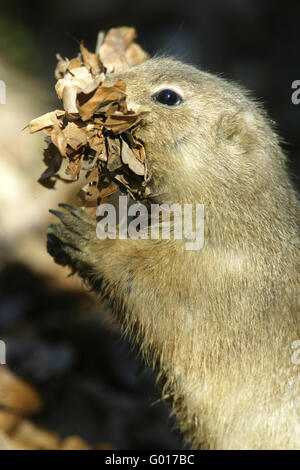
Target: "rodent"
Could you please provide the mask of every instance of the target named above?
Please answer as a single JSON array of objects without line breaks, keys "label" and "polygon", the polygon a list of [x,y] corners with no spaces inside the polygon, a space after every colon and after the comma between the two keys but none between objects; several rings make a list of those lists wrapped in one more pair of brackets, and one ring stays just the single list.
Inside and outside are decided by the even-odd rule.
[{"label": "rodent", "polygon": [[[204,245],[200,251],[186,251],[182,240],[98,239],[96,235],[96,221],[83,211],[65,205],[66,212],[56,212],[62,223],[50,226],[48,233],[48,250],[59,263],[68,264],[93,286],[100,296],[108,300],[124,334],[138,346],[147,364],[157,369],[162,388],[162,397],[170,400],[181,430],[193,449],[295,449],[300,447],[300,413],[299,368],[291,360],[293,343],[300,339],[299,312],[299,201],[286,169],[286,159],[276,132],[262,107],[240,87],[224,79],[173,59],[155,57],[127,71],[107,77],[113,83],[118,77],[126,82],[128,107],[135,110],[145,107],[151,111],[136,134],[144,143],[152,173],[151,188],[154,194],[162,194],[162,200],[180,203],[205,204]],[[181,99],[179,104],[168,106],[152,98],[162,89],[174,90]]]}]

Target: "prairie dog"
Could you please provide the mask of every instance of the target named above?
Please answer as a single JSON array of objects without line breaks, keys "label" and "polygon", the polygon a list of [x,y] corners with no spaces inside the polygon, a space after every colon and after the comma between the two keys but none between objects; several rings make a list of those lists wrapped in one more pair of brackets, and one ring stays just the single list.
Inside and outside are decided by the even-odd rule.
[{"label": "prairie dog", "polygon": [[97,239],[96,222],[81,210],[65,206],[66,212],[56,212],[62,223],[50,226],[48,234],[48,250],[58,262],[69,265],[90,282],[100,296],[109,300],[113,313],[120,322],[124,333],[139,347],[147,363],[157,369],[162,388],[162,397],[170,400],[180,427],[191,447],[197,449],[295,449],[300,447],[300,418],[299,365],[292,362],[293,346],[300,339],[299,322],[299,204],[285,168],[286,160],[269,120],[260,106],[239,87],[225,80],[169,58],[153,58],[125,72],[107,77],[112,83],[119,77],[127,83],[128,106],[134,110],[147,107],[150,111],[143,126],[137,129],[136,136],[144,142],[152,173],[151,190],[166,202],[205,204],[204,245],[200,251],[185,251],[183,240]]}]

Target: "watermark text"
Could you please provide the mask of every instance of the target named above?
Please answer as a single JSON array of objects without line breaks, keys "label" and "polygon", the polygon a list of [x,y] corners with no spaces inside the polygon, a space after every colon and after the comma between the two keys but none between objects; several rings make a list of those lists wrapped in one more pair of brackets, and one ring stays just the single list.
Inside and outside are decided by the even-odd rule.
[{"label": "watermark text", "polygon": [[141,203],[135,203],[128,206],[128,200],[126,196],[119,196],[118,217],[115,206],[109,203],[103,204],[97,207],[96,215],[100,219],[97,225],[96,231],[98,239],[144,239],[185,240],[185,250],[200,250],[204,244],[204,204],[185,204],[181,205],[176,203],[170,205],[166,204],[157,204],[145,205]]},{"label": "watermark text", "polygon": [[0,340],[0,365],[2,365],[6,364],[6,345],[4,341],[2,340]]},{"label": "watermark text", "polygon": [[6,104],[6,85],[4,81],[2,80],[0,80],[0,104]]}]

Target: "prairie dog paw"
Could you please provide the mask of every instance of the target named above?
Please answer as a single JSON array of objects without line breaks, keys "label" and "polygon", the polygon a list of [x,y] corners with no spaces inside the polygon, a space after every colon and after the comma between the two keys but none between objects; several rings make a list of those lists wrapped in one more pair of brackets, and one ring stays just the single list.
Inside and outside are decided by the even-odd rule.
[{"label": "prairie dog paw", "polygon": [[58,204],[66,211],[50,210],[51,213],[60,219],[61,223],[50,225],[47,232],[47,249],[49,254],[54,258],[55,262],[64,266],[69,265],[73,271],[83,272],[91,262],[91,255],[88,248],[94,244],[92,243],[97,243],[96,230],[96,221],[82,210],[78,208],[65,204]]}]

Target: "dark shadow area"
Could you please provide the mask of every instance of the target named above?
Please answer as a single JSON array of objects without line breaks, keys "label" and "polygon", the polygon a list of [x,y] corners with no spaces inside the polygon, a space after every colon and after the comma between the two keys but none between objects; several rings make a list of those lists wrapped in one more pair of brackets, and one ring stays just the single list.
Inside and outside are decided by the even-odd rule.
[{"label": "dark shadow area", "polygon": [[153,404],[159,397],[155,387],[155,380],[153,374],[144,371],[143,364],[129,351],[128,346],[118,335],[111,334],[101,324],[97,316],[98,312],[88,295],[57,289],[45,278],[38,276],[25,266],[14,262],[4,267],[0,274],[0,325],[1,339],[5,341],[7,349],[7,362],[11,370],[34,386],[41,393],[43,404],[41,411],[32,420],[42,428],[56,432],[61,438],[76,434],[82,437],[94,447],[103,441],[118,449],[181,449],[182,445],[179,435],[171,430],[173,421],[168,418],[168,408],[161,403]]}]

